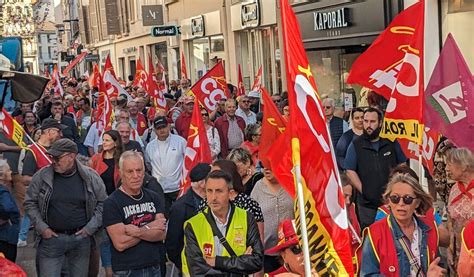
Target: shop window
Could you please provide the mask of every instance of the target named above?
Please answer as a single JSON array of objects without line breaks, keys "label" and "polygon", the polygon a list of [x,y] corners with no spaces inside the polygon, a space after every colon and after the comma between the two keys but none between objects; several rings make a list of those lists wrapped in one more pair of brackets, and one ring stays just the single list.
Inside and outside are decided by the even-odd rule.
[{"label": "shop window", "polygon": [[332,49],[328,50],[310,51],[307,53],[312,72],[320,95],[330,97],[336,100],[336,106],[342,106],[340,76],[339,58],[342,51],[341,49]]},{"label": "shop window", "polygon": [[192,41],[192,52],[191,73],[191,77],[194,82],[203,76],[209,67],[210,49],[209,38],[199,38]]},{"label": "shop window", "polygon": [[262,30],[262,43],[263,65],[263,80],[262,78],[263,86],[273,95],[273,80],[272,76],[274,69],[272,65],[272,56],[273,52],[272,41],[272,31],[269,27]]}]

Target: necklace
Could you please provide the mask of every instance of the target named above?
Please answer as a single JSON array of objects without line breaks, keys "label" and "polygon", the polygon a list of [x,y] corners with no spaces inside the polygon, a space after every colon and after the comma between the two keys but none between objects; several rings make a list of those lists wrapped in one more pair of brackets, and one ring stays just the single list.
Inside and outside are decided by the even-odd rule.
[{"label": "necklace", "polygon": [[136,201],[138,201],[142,200],[144,194],[143,193],[142,189],[140,189],[140,193],[139,196],[140,194],[139,198],[136,198],[130,194],[126,192],[123,188],[124,187],[120,187],[120,190],[125,193],[125,194],[131,198]]}]

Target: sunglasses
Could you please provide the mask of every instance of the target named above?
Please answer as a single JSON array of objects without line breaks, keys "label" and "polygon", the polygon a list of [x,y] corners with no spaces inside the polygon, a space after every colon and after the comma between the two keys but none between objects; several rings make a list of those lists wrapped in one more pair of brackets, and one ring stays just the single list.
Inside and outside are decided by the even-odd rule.
[{"label": "sunglasses", "polygon": [[327,109],[331,109],[333,107],[331,106],[326,106],[323,108]]},{"label": "sunglasses", "polygon": [[295,245],[289,248],[292,253],[296,255],[298,255],[302,253],[302,250],[300,246],[299,245]]},{"label": "sunglasses", "polygon": [[249,100],[246,100],[242,101],[242,103],[250,103],[250,101]]},{"label": "sunglasses", "polygon": [[207,113],[201,113],[202,116],[209,116],[209,114]]},{"label": "sunglasses", "polygon": [[401,197],[397,195],[391,195],[390,197],[389,195],[389,200],[394,204],[398,204],[402,198],[404,204],[409,205],[411,205],[415,199],[418,199],[415,197],[409,196],[405,196]]}]

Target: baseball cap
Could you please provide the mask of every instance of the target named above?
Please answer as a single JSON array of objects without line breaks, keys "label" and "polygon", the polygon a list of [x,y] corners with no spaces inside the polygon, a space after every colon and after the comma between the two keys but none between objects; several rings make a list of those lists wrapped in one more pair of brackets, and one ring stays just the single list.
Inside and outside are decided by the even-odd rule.
[{"label": "baseball cap", "polygon": [[156,128],[162,128],[167,126],[168,125],[168,121],[166,117],[164,116],[159,116],[157,117],[156,117],[153,123],[155,129]]},{"label": "baseball cap", "polygon": [[256,91],[251,91],[248,93],[248,97],[259,98],[260,98],[260,94]]},{"label": "baseball cap", "polygon": [[50,148],[47,150],[47,154],[48,154],[54,157],[58,157],[65,153],[78,153],[78,148],[76,144],[76,143],[69,139],[64,138],[58,140],[52,144]]},{"label": "baseball cap", "polygon": [[44,130],[52,128],[56,128],[62,130],[63,130],[67,128],[67,126],[63,124],[60,124],[57,120],[50,118],[48,118],[43,121],[41,126],[41,130]]},{"label": "baseball cap", "polygon": [[190,174],[189,174],[191,182],[198,182],[205,179],[211,170],[211,166],[209,164],[205,163],[198,163],[190,172]]},{"label": "baseball cap", "polygon": [[294,221],[290,219],[285,219],[287,220],[282,221],[279,226],[278,229],[278,242],[276,246],[265,251],[265,254],[272,254],[280,252],[289,247],[300,244],[296,233]]}]

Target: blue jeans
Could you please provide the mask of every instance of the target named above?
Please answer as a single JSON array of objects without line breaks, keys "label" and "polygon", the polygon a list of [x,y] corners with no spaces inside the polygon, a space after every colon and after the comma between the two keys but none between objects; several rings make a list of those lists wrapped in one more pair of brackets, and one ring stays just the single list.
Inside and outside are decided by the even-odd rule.
[{"label": "blue jeans", "polygon": [[102,236],[102,241],[100,245],[100,255],[102,266],[103,267],[110,267],[112,266],[111,255],[111,250],[112,244],[110,239],[104,229]]},{"label": "blue jeans", "polygon": [[114,271],[113,274],[114,277],[161,277],[161,272],[160,267],[161,266],[157,265],[155,266],[147,267],[145,268],[132,270]]},{"label": "blue jeans", "polygon": [[27,239],[29,229],[30,225],[30,221],[29,217],[25,214],[22,219],[21,222],[20,230],[19,235],[19,240],[26,241]]},{"label": "blue jeans", "polygon": [[37,251],[40,275],[38,276],[51,277],[60,276],[63,265],[64,263],[71,277],[84,277],[88,276],[89,261],[91,245],[91,238],[78,235],[79,236],[74,235],[58,234],[58,237],[53,237],[49,239],[41,239]]}]

